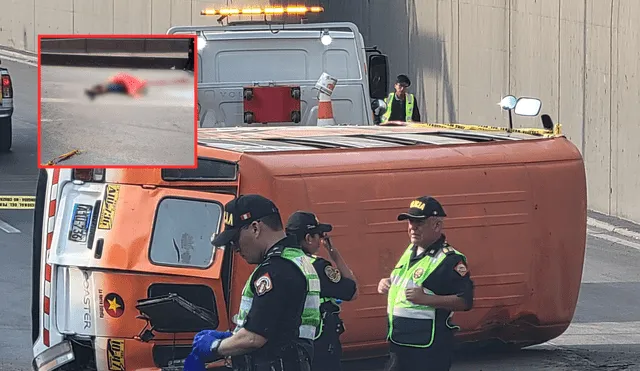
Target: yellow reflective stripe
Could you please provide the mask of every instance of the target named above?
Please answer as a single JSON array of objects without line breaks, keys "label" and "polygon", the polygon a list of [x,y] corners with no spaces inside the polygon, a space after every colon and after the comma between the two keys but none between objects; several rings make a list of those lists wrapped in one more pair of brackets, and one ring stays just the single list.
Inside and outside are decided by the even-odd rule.
[{"label": "yellow reflective stripe", "polygon": [[316,328],[313,326],[307,325],[303,325],[299,327],[299,337],[307,339],[313,339],[315,338]]},{"label": "yellow reflective stripe", "polygon": [[414,101],[414,95],[412,94],[407,94],[405,109],[406,120],[407,122],[411,122],[413,113],[415,99]]},{"label": "yellow reflective stripe", "polygon": [[435,309],[421,309],[415,308],[395,307],[393,313],[393,317],[401,317],[413,319],[417,319],[434,320],[435,318]]},{"label": "yellow reflective stripe", "polygon": [[313,295],[311,296],[307,296],[307,299],[306,297],[304,308],[311,309],[318,309],[320,304],[320,300],[318,296]]}]

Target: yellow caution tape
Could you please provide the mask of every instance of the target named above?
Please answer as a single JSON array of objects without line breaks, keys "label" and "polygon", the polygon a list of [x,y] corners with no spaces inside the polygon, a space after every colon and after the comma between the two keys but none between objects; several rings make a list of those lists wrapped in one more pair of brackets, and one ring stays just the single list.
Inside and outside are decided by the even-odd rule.
[{"label": "yellow caution tape", "polygon": [[562,136],[561,131],[561,124],[555,124],[553,129],[549,130],[545,129],[531,128],[517,128],[511,129],[503,127],[488,126],[478,125],[456,124],[418,123],[410,123],[406,126],[426,127],[430,127],[448,129],[457,130],[480,131],[496,132],[517,133],[546,137],[551,137]]},{"label": "yellow caution tape", "polygon": [[10,196],[0,196],[0,209],[35,209],[35,196],[14,196],[8,195]]}]

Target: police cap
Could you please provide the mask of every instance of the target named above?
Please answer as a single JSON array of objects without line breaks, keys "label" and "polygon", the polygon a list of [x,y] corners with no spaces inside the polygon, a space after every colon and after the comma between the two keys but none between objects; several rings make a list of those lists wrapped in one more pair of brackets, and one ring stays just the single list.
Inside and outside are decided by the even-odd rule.
[{"label": "police cap", "polygon": [[226,204],[224,210],[224,220],[225,226],[224,231],[212,240],[213,246],[221,246],[228,245],[230,241],[236,239],[242,227],[249,225],[254,221],[267,216],[276,214],[279,215],[279,211],[275,204],[270,200],[262,196],[255,194],[250,194],[246,195],[242,195]]},{"label": "police cap", "polygon": [[401,84],[406,84],[408,88],[410,85],[411,87],[411,82],[407,75],[403,75],[405,74],[401,74],[397,76],[396,83]]},{"label": "police cap", "polygon": [[409,208],[407,212],[399,214],[397,218],[398,220],[415,219],[424,219],[435,216],[438,217],[445,217],[446,214],[442,206],[435,198],[428,196],[424,196],[416,199],[411,202]]},{"label": "police cap", "polygon": [[314,213],[303,211],[296,211],[288,219],[285,229],[287,233],[299,235],[300,234],[320,234],[332,231],[332,224],[320,223]]}]

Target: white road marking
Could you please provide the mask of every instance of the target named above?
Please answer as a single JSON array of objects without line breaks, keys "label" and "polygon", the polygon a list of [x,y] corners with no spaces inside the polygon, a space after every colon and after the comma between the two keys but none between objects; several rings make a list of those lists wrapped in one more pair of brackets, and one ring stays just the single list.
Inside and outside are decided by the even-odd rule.
[{"label": "white road marking", "polygon": [[620,227],[604,222],[591,218],[587,218],[587,225],[596,228],[605,230],[609,232],[616,233],[628,237],[639,240],[640,242],[640,233],[626,229],[627,228]]},{"label": "white road marking", "polygon": [[21,231],[8,223],[0,219],[0,229],[1,229],[7,233],[12,234],[21,233]]},{"label": "white road marking", "polygon": [[600,239],[626,246],[627,247],[635,249],[640,251],[640,243],[630,241],[614,236],[606,234],[590,229],[586,230],[590,236]]},{"label": "white road marking", "polygon": [[582,323],[572,323],[566,331],[557,338],[545,343],[557,346],[578,346],[601,345],[640,345],[640,321],[633,321],[631,322],[604,322]]},{"label": "white road marking", "polygon": [[182,102],[174,100],[165,100],[161,101],[157,100],[149,101],[143,99],[121,100],[99,100],[99,98],[93,101],[82,99],[47,98],[41,98],[41,103],[53,103],[72,104],[76,105],[80,104],[84,105],[103,106],[134,106],[143,107],[147,106],[168,107],[185,107],[194,108],[196,105],[195,101],[184,101]]}]

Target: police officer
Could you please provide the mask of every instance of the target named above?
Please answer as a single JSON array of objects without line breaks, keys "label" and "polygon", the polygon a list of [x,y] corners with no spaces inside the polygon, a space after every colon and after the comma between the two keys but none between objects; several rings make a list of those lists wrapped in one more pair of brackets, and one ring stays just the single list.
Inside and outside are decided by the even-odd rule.
[{"label": "police officer", "polygon": [[459,328],[450,322],[454,311],[466,311],[472,309],[473,297],[473,285],[468,268],[466,257],[448,244],[442,231],[444,218],[446,214],[440,203],[434,197],[424,196],[412,201],[407,212],[399,215],[397,220],[407,220],[408,233],[411,242],[393,270],[390,277],[380,280],[378,288],[379,293],[388,295],[389,330],[388,334],[391,356],[387,365],[387,370],[414,370],[417,364],[426,364],[429,371],[444,371],[450,369],[454,343],[454,330]]},{"label": "police officer", "polygon": [[[326,234],[332,231],[332,225],[319,222],[315,214],[303,211],[297,211],[288,218],[285,231],[289,234],[295,236],[302,249],[312,258],[314,268],[318,274],[321,288],[320,299],[321,324],[316,335],[312,371],[341,371],[342,346],[339,337],[344,331],[343,323],[339,315],[340,310],[339,301],[349,301],[355,299],[357,295],[357,288],[356,279],[339,252],[332,244],[330,238]],[[330,258],[335,262],[336,268],[331,262],[316,255],[321,246],[326,249]]]},{"label": "police officer", "polygon": [[235,321],[237,326],[233,333],[214,331],[201,331],[194,339],[193,350],[187,363],[193,363],[194,359],[200,363],[209,362],[229,356],[234,370],[253,371],[308,371],[313,357],[313,340],[320,322],[319,301],[320,282],[309,258],[299,247],[294,237],[286,236],[279,211],[273,201],[258,195],[242,195],[226,204],[224,214],[225,230],[212,241],[213,245],[230,247],[249,263],[258,264],[244,286],[239,312]]},{"label": "police officer", "polygon": [[381,123],[383,124],[389,121],[420,122],[421,118],[414,94],[408,93],[407,89],[411,86],[411,82],[406,75],[401,74],[397,76],[395,86],[395,92],[390,93],[388,97],[384,101],[386,109],[381,118]]}]

